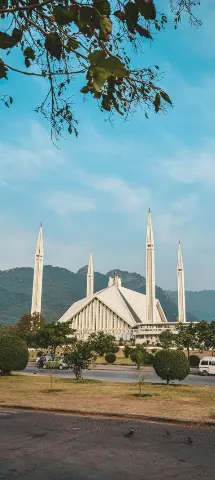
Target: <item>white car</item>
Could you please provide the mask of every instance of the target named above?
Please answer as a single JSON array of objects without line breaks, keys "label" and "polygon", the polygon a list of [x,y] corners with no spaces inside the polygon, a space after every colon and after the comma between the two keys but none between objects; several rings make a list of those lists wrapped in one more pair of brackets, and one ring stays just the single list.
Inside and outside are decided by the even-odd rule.
[{"label": "white car", "polygon": [[49,360],[45,362],[43,367],[44,369],[49,368],[58,369],[60,370],[67,369],[69,368],[62,357],[56,357],[54,360],[50,359]]},{"label": "white car", "polygon": [[199,373],[204,376],[211,375],[215,375],[215,357],[210,356],[208,357],[204,357],[200,360],[199,367]]}]

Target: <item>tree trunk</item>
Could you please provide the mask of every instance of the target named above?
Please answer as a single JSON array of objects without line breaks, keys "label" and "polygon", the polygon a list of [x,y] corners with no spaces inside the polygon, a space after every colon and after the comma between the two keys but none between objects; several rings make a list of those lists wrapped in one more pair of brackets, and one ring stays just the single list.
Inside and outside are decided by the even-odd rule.
[{"label": "tree trunk", "polygon": [[170,378],[168,376],[167,378],[167,384],[168,386],[170,382]]},{"label": "tree trunk", "polygon": [[190,346],[187,347],[188,360],[189,360],[190,352]]}]

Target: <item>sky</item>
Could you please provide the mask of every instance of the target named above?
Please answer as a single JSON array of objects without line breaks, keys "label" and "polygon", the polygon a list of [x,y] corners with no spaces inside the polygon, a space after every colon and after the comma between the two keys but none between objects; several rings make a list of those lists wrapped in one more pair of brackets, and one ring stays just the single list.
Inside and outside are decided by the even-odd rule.
[{"label": "sky", "polygon": [[[9,74],[9,81],[1,84],[0,92],[8,93],[14,97],[14,104],[8,109],[0,107],[0,270],[22,266],[33,266],[35,250],[40,222],[43,222],[45,264],[64,267],[74,271],[88,263],[89,251],[92,250],[95,270],[103,272],[116,268],[145,274],[145,242],[148,208],[151,209],[155,243],[155,256],[156,284],[167,289],[177,289],[177,251],[179,238],[182,246],[186,290],[215,289],[215,43],[214,39],[215,7],[214,0],[205,0],[197,11],[204,24],[200,28],[190,27],[186,18],[176,31],[171,23],[166,30],[158,33],[152,44],[144,40],[143,51],[137,60],[144,66],[158,64],[163,73],[161,85],[172,98],[173,106],[166,114],[150,112],[149,120],[145,119],[143,111],[139,110],[126,122],[116,116],[113,123],[107,122],[107,115],[100,112],[91,100],[84,102],[75,85],[76,117],[79,122],[79,137],[64,135],[56,149],[50,138],[49,126],[43,118],[34,113],[33,109],[45,95],[47,86],[45,80],[21,77],[17,74]],[[16,66],[16,55],[12,58]]]}]

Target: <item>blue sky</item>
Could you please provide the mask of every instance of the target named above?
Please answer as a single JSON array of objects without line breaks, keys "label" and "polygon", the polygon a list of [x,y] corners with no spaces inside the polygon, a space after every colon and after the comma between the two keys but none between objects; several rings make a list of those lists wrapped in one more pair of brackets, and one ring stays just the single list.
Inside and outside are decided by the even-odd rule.
[{"label": "blue sky", "polygon": [[74,271],[87,263],[90,248],[93,252],[95,269],[104,272],[115,267],[145,274],[145,238],[148,207],[151,207],[156,249],[156,283],[164,288],[176,289],[177,242],[181,239],[185,271],[185,282],[188,289],[215,289],[215,223],[214,219],[215,187],[215,46],[214,38],[215,8],[214,0],[204,0],[204,5],[198,11],[204,25],[199,29],[191,28],[186,21],[175,31],[171,25],[163,33],[158,33],[152,45],[145,41],[143,51],[137,62],[143,65],[158,64],[164,73],[161,84],[173,99],[174,107],[166,115],[150,113],[150,120],[145,120],[143,112],[139,111],[125,123],[117,117],[112,125],[106,121],[106,115],[99,112],[92,101],[83,102],[75,86],[77,100],[76,115],[80,123],[78,139],[69,136],[60,142],[60,150],[53,146],[48,131],[48,124],[32,110],[46,93],[46,83],[41,80],[10,75],[10,81],[1,84],[1,91],[10,93],[14,98],[14,105],[9,109],[0,109],[0,270],[19,266],[32,266],[39,225],[43,221],[44,233],[45,263],[62,266]]}]

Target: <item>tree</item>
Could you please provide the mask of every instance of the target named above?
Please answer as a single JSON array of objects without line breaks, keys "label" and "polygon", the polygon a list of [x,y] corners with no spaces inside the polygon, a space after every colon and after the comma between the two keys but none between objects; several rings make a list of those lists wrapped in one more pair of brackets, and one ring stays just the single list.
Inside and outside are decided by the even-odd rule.
[{"label": "tree", "polygon": [[[77,122],[72,108],[74,100],[73,98],[72,81],[80,77],[81,95],[91,95],[98,104],[101,111],[107,111],[111,116],[115,112],[126,117],[134,112],[140,105],[144,106],[146,118],[148,108],[153,107],[158,112],[165,109],[165,104],[172,104],[169,95],[156,83],[160,79],[158,66],[144,66],[135,68],[132,63],[133,57],[131,51],[141,52],[142,41],[149,42],[156,36],[156,32],[164,29],[168,21],[172,22],[172,17],[168,19],[165,12],[160,12],[158,0],[118,0],[114,2],[110,0],[42,0],[38,1],[28,0],[2,0],[0,6],[1,21],[0,47],[7,55],[17,47],[22,57],[23,67],[18,65],[18,55],[0,58],[0,79],[9,79],[11,71],[21,75],[40,77],[48,82],[48,89],[44,99],[35,111],[43,115],[50,123],[52,136],[60,136],[64,127],[71,133],[77,134]],[[166,8],[170,7],[176,28],[184,12],[188,14],[191,23],[200,23],[194,15],[193,8],[199,4],[199,0],[166,0]],[[1,100],[8,107],[14,102],[9,92],[2,95]]]},{"label": "tree", "polygon": [[215,346],[215,320],[214,320],[210,323],[206,322],[208,321],[203,321],[199,322],[196,326],[196,335],[198,344],[198,348],[203,351],[212,349],[212,356]]},{"label": "tree", "polygon": [[175,350],[171,350],[165,349],[166,350],[161,350],[157,352],[155,356],[153,365],[156,373],[162,380],[166,380],[168,386],[171,380],[177,380],[181,381],[189,374],[190,370],[189,361],[184,352]]},{"label": "tree", "polygon": [[177,328],[178,332],[175,336],[175,342],[177,346],[182,346],[182,347],[187,349],[188,359],[190,354],[190,349],[192,349],[196,347],[198,342],[197,337],[197,331],[196,326],[191,323],[187,325],[182,323]]},{"label": "tree", "polygon": [[34,338],[34,343],[36,347],[43,348],[50,348],[53,352],[55,357],[57,347],[61,347],[72,344],[76,341],[76,337],[74,335],[75,331],[71,327],[72,321],[67,322],[58,323],[52,322],[47,324],[41,329],[37,332]]},{"label": "tree", "polygon": [[107,363],[111,363],[111,364],[115,362],[116,360],[116,356],[114,352],[108,352],[108,354],[107,352],[105,356],[105,360]]},{"label": "tree", "polygon": [[65,355],[65,361],[70,368],[72,368],[74,375],[75,373],[76,380],[80,380],[82,377],[82,371],[85,369],[89,369],[89,368],[91,361],[96,359],[96,355],[94,351],[92,350],[92,346],[89,342],[79,341],[74,345],[73,349],[68,349]]},{"label": "tree", "polygon": [[129,345],[125,345],[124,350],[123,354],[124,353],[125,358],[129,358],[130,355],[133,350],[134,349],[129,346]]},{"label": "tree", "polygon": [[23,315],[17,322],[14,326],[15,331],[21,333],[25,334],[30,331],[34,332],[38,330],[43,327],[44,327],[45,323],[44,318],[41,314],[34,312],[36,313],[30,314],[32,313],[24,313]]},{"label": "tree", "polygon": [[29,355],[27,346],[20,337],[14,334],[4,333],[0,333],[0,369],[1,375],[9,375],[12,370],[24,370],[27,365]]},{"label": "tree", "polygon": [[158,346],[164,349],[167,349],[174,346],[175,336],[171,331],[172,330],[168,330],[170,329],[163,331],[159,336],[159,341]]},{"label": "tree", "polygon": [[130,357],[131,359],[136,365],[138,377],[139,393],[141,397],[142,391],[142,383],[143,379],[142,375],[141,368],[144,364],[146,364],[147,353],[145,348],[143,347],[142,349],[142,345],[138,345],[134,350],[133,348],[133,352],[130,353]]},{"label": "tree", "polygon": [[97,333],[93,333],[88,337],[88,341],[91,345],[93,350],[100,356],[104,356],[105,353],[110,352],[114,352],[115,350],[115,339],[114,335],[106,334],[102,331],[101,331]]}]

